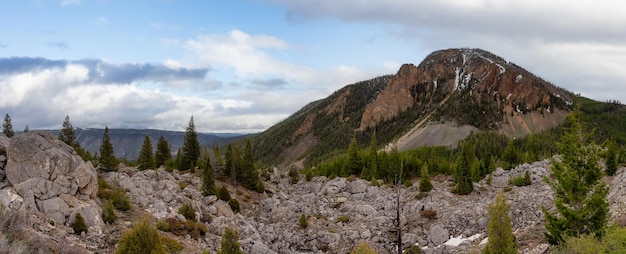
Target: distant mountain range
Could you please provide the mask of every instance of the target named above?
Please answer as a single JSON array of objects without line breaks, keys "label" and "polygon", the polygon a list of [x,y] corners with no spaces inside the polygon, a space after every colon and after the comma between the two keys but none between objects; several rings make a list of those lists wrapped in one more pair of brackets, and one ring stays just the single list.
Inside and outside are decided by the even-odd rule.
[{"label": "distant mountain range", "polygon": [[418,65],[404,64],[395,75],[382,76],[346,86],[324,99],[312,102],[285,120],[252,138],[256,148],[257,159],[269,164],[292,164],[298,167],[309,166],[345,151],[352,137],[356,137],[359,147],[367,147],[373,134],[376,133],[378,148],[396,147],[401,151],[427,145],[439,145],[455,147],[459,141],[473,132],[489,130],[496,131],[513,138],[555,127],[562,123],[570,112],[574,97],[571,93],[549,83],[521,67],[490,52],[480,49],[461,48],[435,51],[429,55]]},{"label": "distant mountain range", "polygon": [[[146,135],[150,137],[153,148],[154,150],[161,135],[169,142],[173,155],[176,155],[177,149],[182,146],[184,140],[185,132],[148,129],[109,129],[109,135],[114,148],[116,158],[124,158],[130,160],[135,160],[138,156]],[[75,131],[76,138],[82,147],[92,153],[98,153],[101,145],[104,129],[90,129],[76,128]],[[248,135],[229,133],[197,133],[199,141],[201,145],[207,145],[210,149],[214,143],[221,146],[238,140]],[[49,130],[54,136],[58,135],[59,130]]]}]

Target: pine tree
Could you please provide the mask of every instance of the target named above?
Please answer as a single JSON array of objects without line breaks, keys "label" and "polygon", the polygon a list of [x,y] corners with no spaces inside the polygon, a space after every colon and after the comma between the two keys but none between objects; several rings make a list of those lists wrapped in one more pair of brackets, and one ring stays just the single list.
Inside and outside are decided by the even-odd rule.
[{"label": "pine tree", "polygon": [[245,143],[243,157],[241,161],[241,167],[238,172],[240,172],[240,176],[238,176],[239,181],[243,183],[243,186],[249,189],[258,191],[259,192],[263,192],[264,188],[263,184],[260,179],[259,173],[254,164],[254,156],[251,144],[249,139],[245,139]]},{"label": "pine tree", "polygon": [[511,168],[517,163],[518,159],[518,152],[516,148],[515,148],[513,144],[513,140],[509,140],[509,141],[503,153],[502,157],[504,161],[508,163],[507,168]]},{"label": "pine tree", "polygon": [[239,243],[239,239],[238,232],[228,227],[226,227],[222,236],[220,243],[220,248],[217,253],[218,254],[243,254],[243,252]]},{"label": "pine tree", "polygon": [[598,238],[602,236],[607,225],[609,208],[607,197],[608,189],[605,183],[601,181],[602,171],[599,162],[597,147],[591,142],[592,132],[587,132],[586,128],[578,119],[579,112],[575,111],[568,118],[569,129],[562,135],[561,140],[557,145],[562,156],[560,161],[552,160],[552,178],[544,178],[554,192],[554,201],[556,209],[556,213],[549,212],[544,206],[543,210],[546,221],[545,225],[546,229],[545,236],[549,243],[556,245],[562,243],[567,236],[575,237],[582,234],[591,234]]},{"label": "pine tree", "polygon": [[200,144],[198,139],[194,122],[193,115],[189,122],[189,126],[187,127],[183,145],[182,152],[183,157],[181,161],[182,163],[179,167],[179,169],[184,170],[189,169],[193,171],[192,164],[196,163],[200,155]]},{"label": "pine tree", "polygon": [[58,139],[62,141],[68,145],[73,147],[76,148],[77,146],[76,138],[75,134],[74,129],[70,121],[69,116],[66,116],[62,126],[62,128],[58,134]]},{"label": "pine tree", "polygon": [[100,155],[99,166],[104,172],[116,171],[117,169],[118,162],[114,155],[114,151],[113,146],[110,140],[108,125],[104,131],[102,143],[100,149]]},{"label": "pine tree", "polygon": [[205,165],[203,171],[203,181],[201,189],[202,195],[206,196],[211,195],[215,195],[216,193],[215,182],[214,183],[213,171],[210,160],[209,156],[207,154]]},{"label": "pine tree", "polygon": [[487,226],[488,234],[488,242],[484,252],[486,254],[500,254],[517,253],[511,221],[509,215],[510,204],[507,203],[505,195],[502,193],[498,193],[495,199],[495,202],[488,207],[489,221]]},{"label": "pine tree", "polygon": [[171,152],[170,146],[167,140],[162,136],[160,136],[155,153],[155,167],[159,167],[166,164],[171,158],[172,157]]},{"label": "pine tree", "polygon": [[26,125],[23,132],[26,133],[30,132],[29,131],[29,129],[28,125]]},{"label": "pine tree", "polygon": [[428,165],[426,164],[424,164],[421,170],[420,180],[419,183],[419,187],[418,187],[421,192],[429,192],[431,189],[432,191],[433,186],[430,180],[428,169]]},{"label": "pine tree", "polygon": [[11,121],[9,114],[6,114],[4,119],[3,126],[3,133],[9,138],[13,137],[14,135],[14,133]]},{"label": "pine tree", "polygon": [[456,184],[455,188],[453,192],[460,195],[465,195],[471,193],[473,190],[473,185],[471,177],[470,166],[470,160],[471,154],[470,147],[464,144],[460,145],[460,153],[458,159],[456,170]]},{"label": "pine tree", "polygon": [[345,171],[343,175],[344,176],[356,174],[356,175],[360,174],[363,167],[360,158],[358,154],[358,150],[357,145],[356,136],[353,136],[347,152],[347,158]]},{"label": "pine tree", "polygon": [[146,135],[144,139],[143,145],[142,145],[139,156],[137,160],[139,170],[153,169],[154,168],[154,164],[153,151],[152,153],[153,148],[150,139],[148,135]]},{"label": "pine tree", "polygon": [[230,142],[227,146],[227,148],[225,156],[225,168],[224,172],[227,177],[234,183],[236,183],[236,174],[234,149]]},{"label": "pine tree", "polygon": [[616,145],[613,141],[609,141],[607,145],[607,150],[605,164],[605,171],[607,175],[612,176],[616,173],[617,169],[617,149]]},{"label": "pine tree", "polygon": [[368,160],[367,164],[363,169],[361,173],[361,178],[364,179],[371,179],[372,177],[376,177],[378,174],[378,159],[377,148],[376,133],[375,131],[373,132],[368,152]]}]

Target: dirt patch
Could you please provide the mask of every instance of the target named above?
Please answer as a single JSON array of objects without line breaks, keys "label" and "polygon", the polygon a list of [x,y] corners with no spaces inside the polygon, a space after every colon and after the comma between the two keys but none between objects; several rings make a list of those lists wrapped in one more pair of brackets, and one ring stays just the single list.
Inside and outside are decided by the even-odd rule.
[{"label": "dirt patch", "polygon": [[416,130],[402,137],[396,144],[399,151],[406,151],[416,147],[427,146],[446,146],[454,148],[457,146],[459,140],[462,140],[473,132],[480,132],[479,128],[469,125],[458,126],[453,123],[428,123],[427,125]]}]

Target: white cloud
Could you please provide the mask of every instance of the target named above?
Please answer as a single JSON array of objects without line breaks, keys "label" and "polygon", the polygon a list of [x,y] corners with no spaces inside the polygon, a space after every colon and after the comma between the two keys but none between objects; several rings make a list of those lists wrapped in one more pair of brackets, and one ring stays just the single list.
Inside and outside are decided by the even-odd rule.
[{"label": "white cloud", "polygon": [[[618,0],[547,1],[543,0],[531,0],[527,1],[507,0],[498,1],[484,0],[459,1],[451,0],[436,1],[418,0],[374,0],[365,2],[357,0],[335,1],[293,0],[267,0],[269,2],[285,6],[288,12],[287,17],[294,22],[301,22],[316,19],[330,18],[344,22],[378,23],[388,25],[389,32],[399,40],[412,44],[425,54],[438,49],[453,47],[479,47],[500,55],[559,85],[599,100],[617,98],[626,101],[622,86],[626,81],[624,70],[626,66],[626,35],[623,30],[626,25],[626,15],[622,14],[626,7],[626,2]],[[598,84],[602,84],[603,91],[598,89]]]},{"label": "white cloud", "polygon": [[61,6],[73,5],[77,5],[81,3],[83,1],[81,0],[61,0],[60,2]]}]

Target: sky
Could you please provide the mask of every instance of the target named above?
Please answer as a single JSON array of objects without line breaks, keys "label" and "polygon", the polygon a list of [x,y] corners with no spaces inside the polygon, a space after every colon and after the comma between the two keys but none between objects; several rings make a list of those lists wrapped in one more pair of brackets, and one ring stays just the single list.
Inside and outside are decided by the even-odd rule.
[{"label": "sky", "polygon": [[439,0],[226,0],[204,1],[164,0],[11,0],[0,3],[0,114],[10,114],[14,130],[31,129],[60,129],[66,114],[75,128],[143,128],[184,131],[193,115],[197,132],[252,133],[262,131],[281,121],[308,103],[326,97],[346,85],[388,74],[395,74],[403,63],[419,64],[431,51],[450,48],[482,48],[508,60],[559,86],[593,99],[602,101],[615,100],[626,102],[626,1],[610,0],[551,1],[547,0]]}]

